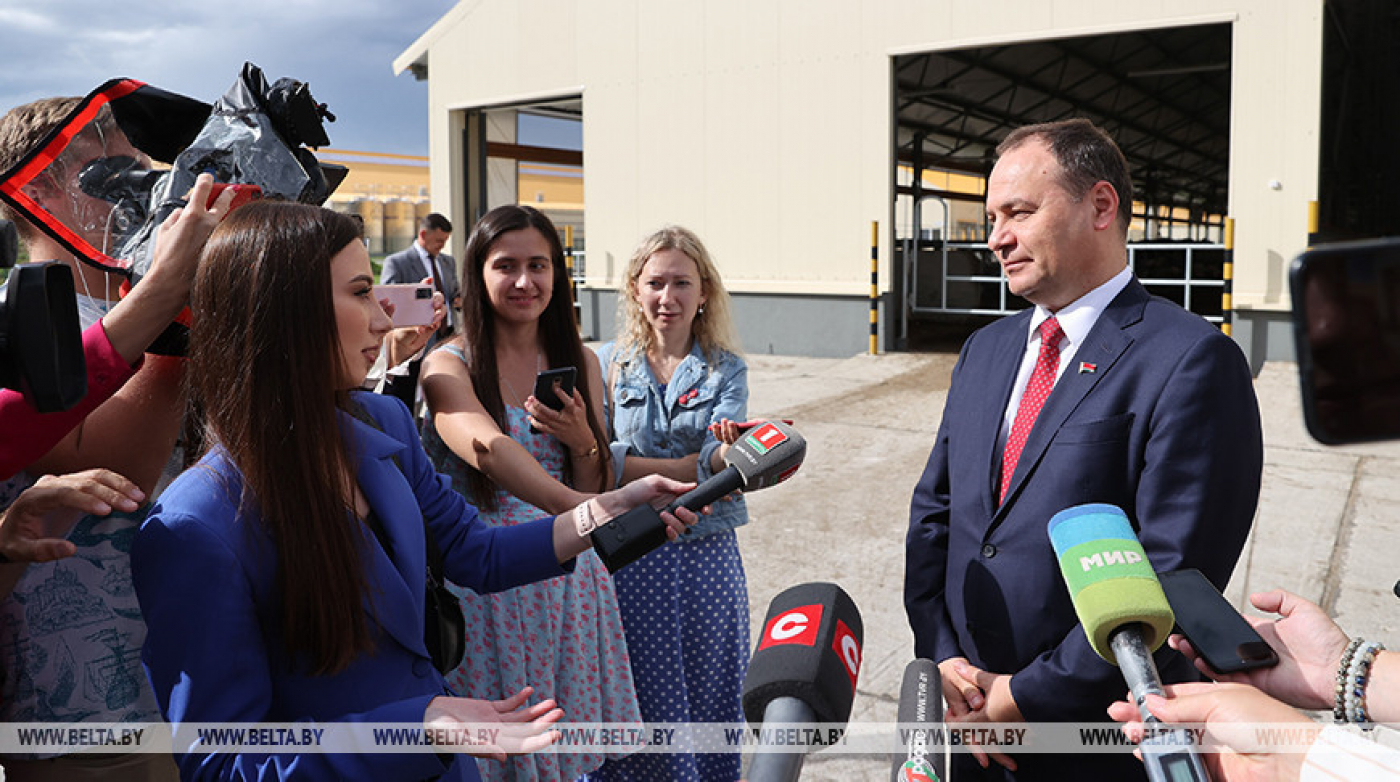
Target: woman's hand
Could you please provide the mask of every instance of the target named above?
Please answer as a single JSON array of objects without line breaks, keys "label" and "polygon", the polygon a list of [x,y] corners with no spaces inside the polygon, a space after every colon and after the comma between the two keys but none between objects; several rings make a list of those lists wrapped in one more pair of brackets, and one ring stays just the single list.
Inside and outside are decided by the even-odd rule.
[{"label": "woman's hand", "polygon": [[[572,510],[557,516],[554,521],[554,549],[559,562],[564,562],[578,555],[592,546],[591,532],[644,503],[658,510],[665,508],[677,497],[695,487],[695,483],[684,483],[659,475],[653,474],[627,484],[621,488],[592,497]],[[698,521],[698,515],[685,508],[678,508],[674,513],[663,511],[658,515],[665,525],[668,540],[674,541],[690,526]]]},{"label": "woman's hand", "polygon": [[[397,366],[415,355],[426,346],[433,334],[437,332],[446,316],[446,311],[443,294],[435,290],[432,298],[433,318],[431,323],[421,326],[408,326],[392,329],[386,339],[387,353],[386,360],[388,368]],[[381,299],[380,304],[392,320],[395,305],[387,299]],[[425,278],[424,282],[428,283],[432,278]]]},{"label": "woman's hand", "polygon": [[529,754],[545,748],[560,739],[560,732],[552,727],[564,714],[552,699],[528,707],[524,705],[534,689],[526,687],[510,698],[494,701],[444,696],[432,699],[424,715],[424,729],[433,732],[434,744],[440,751],[460,752],[474,757],[487,758],[503,762],[511,755]]},{"label": "woman's hand", "polygon": [[[1319,733],[1322,728],[1302,714],[1269,697],[1255,688],[1244,684],[1198,682],[1165,686],[1168,698],[1148,694],[1146,704],[1151,714],[1168,724],[1205,724],[1204,751],[1199,753],[1212,779],[1221,782],[1247,782],[1298,779],[1305,753],[1262,743],[1257,729],[1261,725],[1295,724],[1300,728],[1314,727]],[[1125,723],[1122,727],[1124,734],[1135,743],[1142,740],[1145,730],[1136,705],[1120,700],[1109,707],[1108,714],[1114,720]],[[1141,749],[1134,752],[1141,758]]]},{"label": "woman's hand", "polygon": [[731,420],[727,418],[723,418],[719,421],[709,425],[709,431],[717,440],[726,445],[731,445],[736,442],[742,434],[744,430],[740,423]]},{"label": "woman's hand", "polygon": [[1347,636],[1320,607],[1290,592],[1278,589],[1250,596],[1251,603],[1259,610],[1279,614],[1279,619],[1246,617],[1279,657],[1278,665],[1239,673],[1221,674],[1212,670],[1182,635],[1171,635],[1169,644],[1193,661],[1197,668],[1213,679],[1253,685],[1267,694],[1298,708],[1313,710],[1328,709],[1333,706],[1336,671],[1349,640]]},{"label": "woman's hand", "polygon": [[596,444],[593,433],[588,424],[588,409],[578,389],[574,388],[571,396],[564,394],[561,388],[555,386],[551,390],[563,407],[557,411],[550,408],[532,394],[524,401],[524,408],[529,415],[530,424],[538,431],[552,435],[570,449],[571,454],[580,455],[589,453]]},{"label": "woman's hand", "polygon": [[[657,510],[665,509],[673,500],[696,486],[694,482],[684,483],[659,475],[651,475],[628,484],[619,489],[599,495],[594,500],[605,515],[597,521],[600,525],[642,504],[648,504]],[[660,517],[666,523],[668,540],[674,540],[699,519],[698,515],[685,508],[678,508],[675,513],[661,512]]]},{"label": "woman's hand", "polygon": [[13,504],[0,516],[0,555],[11,562],[44,562],[71,556],[75,551],[74,543],[62,539],[79,519],[86,515],[104,516],[116,510],[127,512],[136,511],[145,495],[136,485],[121,475],[106,469],[92,469],[82,472],[60,475],[46,475],[20,494]]}]

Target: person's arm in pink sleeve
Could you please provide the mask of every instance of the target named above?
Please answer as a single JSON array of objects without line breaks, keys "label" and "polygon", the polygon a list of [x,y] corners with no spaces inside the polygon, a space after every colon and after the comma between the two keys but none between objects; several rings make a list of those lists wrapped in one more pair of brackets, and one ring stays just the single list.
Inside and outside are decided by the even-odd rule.
[{"label": "person's arm in pink sleeve", "polygon": [[139,357],[135,366],[128,364],[113,345],[100,321],[85,329],[82,335],[87,378],[87,393],[79,404],[68,410],[54,413],[40,413],[17,391],[0,388],[0,429],[6,433],[0,440],[0,480],[7,479],[52,449],[75,427],[133,376],[141,363]]}]

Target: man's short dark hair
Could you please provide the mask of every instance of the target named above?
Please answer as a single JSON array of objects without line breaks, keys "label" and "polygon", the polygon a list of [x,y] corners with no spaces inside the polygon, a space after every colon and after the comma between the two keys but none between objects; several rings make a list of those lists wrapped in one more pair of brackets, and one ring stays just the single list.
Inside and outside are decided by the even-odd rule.
[{"label": "man's short dark hair", "polygon": [[1125,234],[1131,222],[1132,182],[1126,160],[1120,149],[1107,133],[1087,119],[1077,118],[1068,120],[1024,126],[1013,131],[995,148],[998,158],[1033,139],[1041,140],[1055,157],[1063,172],[1060,185],[1074,198],[1081,198],[1100,181],[1109,182],[1119,197],[1118,218]]},{"label": "man's short dark hair", "polygon": [[420,222],[420,231],[429,231],[436,230],[451,233],[453,229],[449,220],[444,215],[434,212],[426,215]]}]

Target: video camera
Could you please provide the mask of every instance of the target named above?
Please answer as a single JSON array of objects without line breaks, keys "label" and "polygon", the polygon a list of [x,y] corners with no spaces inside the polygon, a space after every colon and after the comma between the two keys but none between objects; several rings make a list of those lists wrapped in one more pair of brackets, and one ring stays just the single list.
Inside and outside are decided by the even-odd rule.
[{"label": "video camera", "polygon": [[[263,195],[321,205],[349,172],[342,166],[320,164],[308,148],[329,144],[322,122],[335,119],[324,104],[316,103],[305,83],[285,78],[269,84],[259,67],[246,62],[233,86],[213,106],[129,79],[112,79],[84,97],[44,139],[0,175],[0,201],[79,260],[136,285],[152,264],[157,235],[168,214],[182,205],[200,173],[212,173],[219,187],[235,187],[234,205]],[[13,224],[0,220],[0,261],[5,268],[13,266],[0,306],[0,385],[23,391],[38,410],[49,412],[73,406],[86,394],[86,377],[72,271],[58,263],[16,265],[17,239]],[[189,321],[184,315],[148,349],[152,352],[182,354]],[[151,161],[169,165],[154,169]]]},{"label": "video camera", "polygon": [[9,220],[0,220],[0,268],[9,268],[8,284],[0,292],[0,386],[24,393],[39,412],[55,412],[71,408],[87,394],[86,371],[72,273],[68,267],[56,262],[17,264],[18,239],[15,227]]},{"label": "video camera", "polygon": [[[82,261],[137,284],[152,264],[156,234],[169,213],[180,206],[200,174],[211,173],[218,183],[237,184],[266,196],[321,205],[349,172],[342,166],[320,164],[308,148],[329,144],[322,122],[335,120],[324,104],[316,103],[305,83],[284,78],[270,84],[257,66],[246,62],[233,86],[213,106],[130,79],[112,79],[82,99],[55,130],[0,177],[0,200]],[[168,164],[168,168],[153,167],[152,161]]]}]

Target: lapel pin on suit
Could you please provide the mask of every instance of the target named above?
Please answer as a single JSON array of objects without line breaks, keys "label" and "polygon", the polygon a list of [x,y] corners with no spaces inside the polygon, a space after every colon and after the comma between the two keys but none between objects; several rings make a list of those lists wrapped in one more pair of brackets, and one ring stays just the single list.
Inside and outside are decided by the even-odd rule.
[{"label": "lapel pin on suit", "polygon": [[1097,368],[1096,364],[1087,362],[1080,362],[1078,369],[1079,374],[1092,374],[1096,372]]}]

